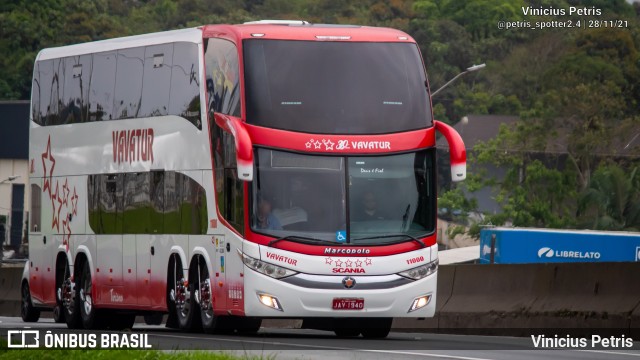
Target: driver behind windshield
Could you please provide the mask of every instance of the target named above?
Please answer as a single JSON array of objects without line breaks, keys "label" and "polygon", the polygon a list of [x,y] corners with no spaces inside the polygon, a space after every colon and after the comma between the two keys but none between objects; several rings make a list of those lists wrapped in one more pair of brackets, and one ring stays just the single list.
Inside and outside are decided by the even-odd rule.
[{"label": "driver behind windshield", "polygon": [[280,222],[277,217],[273,215],[272,210],[272,205],[270,200],[259,194],[258,197],[258,202],[256,218],[256,226],[258,229],[273,230],[282,230],[282,226]]},{"label": "driver behind windshield", "polygon": [[353,214],[354,221],[363,221],[384,220],[385,216],[380,212],[375,194],[371,191],[367,191],[363,193],[361,200],[361,207],[357,213]]}]

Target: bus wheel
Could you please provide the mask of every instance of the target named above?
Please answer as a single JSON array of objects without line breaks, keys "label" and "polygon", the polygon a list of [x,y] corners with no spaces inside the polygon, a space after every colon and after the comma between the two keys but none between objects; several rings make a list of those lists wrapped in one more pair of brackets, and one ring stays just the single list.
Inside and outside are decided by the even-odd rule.
[{"label": "bus wheel", "polygon": [[92,296],[92,282],[90,269],[88,261],[84,263],[79,283],[78,297],[80,301],[79,305],[81,318],[83,327],[88,330],[101,328],[102,326],[101,320],[98,311],[94,305],[94,300]]},{"label": "bus wheel", "polygon": [[217,331],[217,322],[218,318],[214,315],[213,308],[213,297],[210,277],[206,265],[198,261],[198,290],[196,293],[196,299],[200,306],[200,312],[201,320],[204,331],[209,333]]},{"label": "bus wheel", "polygon": [[32,303],[28,282],[24,281],[21,288],[21,316],[24,322],[37,322],[40,317],[40,310],[35,308]]},{"label": "bus wheel", "polygon": [[177,283],[176,276],[177,270],[182,268],[178,255],[172,254],[169,261],[167,279],[167,295],[166,293],[168,315],[165,327],[175,329],[179,329],[179,325],[178,321],[176,305],[176,297]]},{"label": "bus wheel", "polygon": [[55,323],[64,323],[66,322],[64,314],[64,309],[61,304],[57,304],[53,309],[53,318]]},{"label": "bus wheel", "polygon": [[183,268],[176,266],[174,279],[177,279],[175,284],[173,296],[179,328],[184,331],[195,331],[199,330],[200,321],[200,317],[198,313],[199,307],[194,296],[197,288],[197,277],[193,277],[195,281],[189,281],[184,278]]},{"label": "bus wheel", "polygon": [[386,338],[390,332],[392,323],[392,318],[381,318],[379,319],[367,319],[366,324],[362,329],[362,333],[363,337],[368,338]]},{"label": "bus wheel", "polygon": [[71,275],[68,263],[65,267],[65,271],[62,282],[59,295],[62,307],[61,308],[64,314],[64,318],[68,328],[73,329],[78,329],[82,327],[82,323],[81,321],[78,295],[76,291],[76,284],[71,279]]},{"label": "bus wheel", "polygon": [[237,319],[239,324],[236,327],[238,333],[248,335],[252,335],[257,333],[261,327],[262,319],[256,318],[245,317]]}]

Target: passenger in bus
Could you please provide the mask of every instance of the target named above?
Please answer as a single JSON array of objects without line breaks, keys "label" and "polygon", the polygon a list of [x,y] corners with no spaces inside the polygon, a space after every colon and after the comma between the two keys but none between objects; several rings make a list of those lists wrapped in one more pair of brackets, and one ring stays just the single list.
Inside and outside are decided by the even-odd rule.
[{"label": "passenger in bus", "polygon": [[280,222],[277,217],[273,215],[272,210],[272,205],[270,201],[262,195],[258,195],[257,221],[257,229],[274,230],[282,230],[282,226]]},{"label": "passenger in bus", "polygon": [[353,221],[365,221],[384,220],[385,217],[378,208],[377,200],[375,194],[371,191],[367,191],[363,193],[362,198],[361,206],[357,212],[353,216]]}]

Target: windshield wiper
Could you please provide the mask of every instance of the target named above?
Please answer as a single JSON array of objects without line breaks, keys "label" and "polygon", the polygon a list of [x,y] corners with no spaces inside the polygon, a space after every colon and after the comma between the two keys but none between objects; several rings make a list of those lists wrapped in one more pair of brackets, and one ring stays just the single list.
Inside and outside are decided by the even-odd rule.
[{"label": "windshield wiper", "polygon": [[[420,248],[425,248],[427,247],[423,242],[411,235],[404,233],[397,233],[393,234],[387,234],[374,236],[358,238],[352,240],[358,241],[356,240],[363,240],[378,239],[394,237],[402,236],[408,238],[413,241],[417,243],[422,247]],[[386,243],[388,244],[392,244],[397,242],[390,242],[392,243]]]},{"label": "windshield wiper", "polygon": [[405,212],[402,218],[403,219],[402,226],[403,231],[407,223],[410,209],[411,208],[411,204],[408,204]]},{"label": "windshield wiper", "polygon": [[334,245],[338,245],[337,243],[325,240],[308,237],[301,236],[295,235],[290,235],[282,237],[270,241],[266,246],[272,247],[272,245],[282,240],[289,240],[300,243],[307,244],[314,244]]}]

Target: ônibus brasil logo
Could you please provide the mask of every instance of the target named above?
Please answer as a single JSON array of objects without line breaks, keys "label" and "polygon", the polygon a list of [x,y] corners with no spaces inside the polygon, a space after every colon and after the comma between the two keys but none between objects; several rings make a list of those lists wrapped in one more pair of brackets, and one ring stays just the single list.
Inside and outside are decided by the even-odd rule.
[{"label": "\u00f4nibus brasil logo", "polygon": [[558,250],[554,250],[548,247],[543,247],[538,250],[538,258],[561,258],[584,259],[599,259],[602,255],[598,252],[584,252],[578,251]]}]

